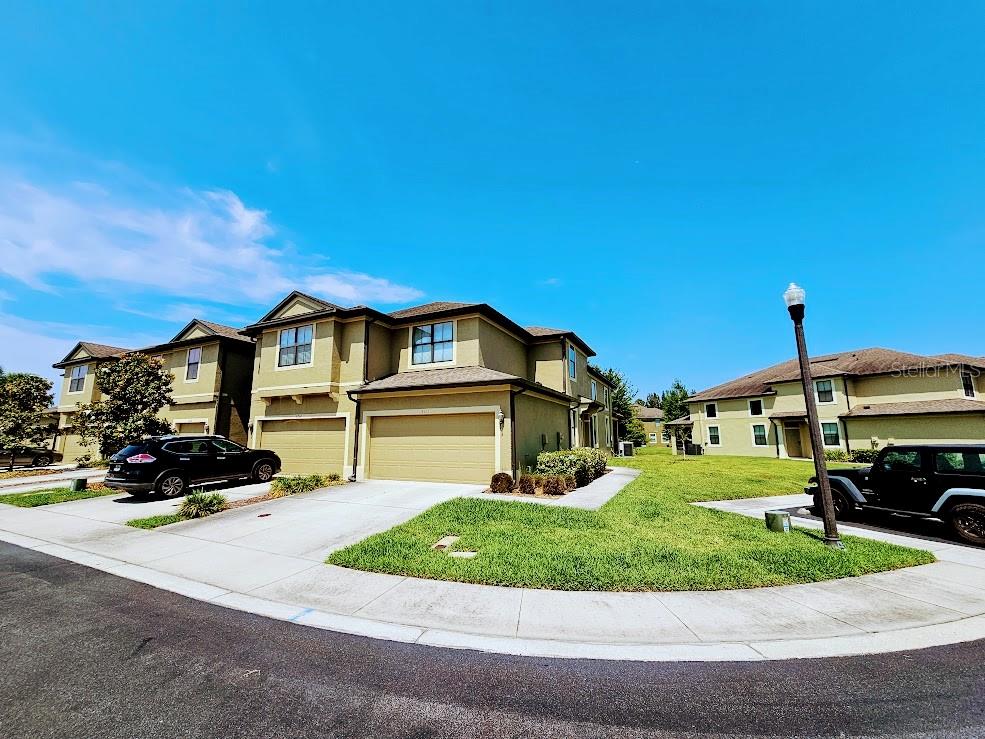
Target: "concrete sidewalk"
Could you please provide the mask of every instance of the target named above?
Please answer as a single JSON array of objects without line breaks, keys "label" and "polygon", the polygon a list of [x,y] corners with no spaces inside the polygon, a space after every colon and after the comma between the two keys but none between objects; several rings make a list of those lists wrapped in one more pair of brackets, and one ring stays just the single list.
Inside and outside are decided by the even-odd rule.
[{"label": "concrete sidewalk", "polygon": [[[322,564],[327,553],[407,520],[434,504],[459,496],[483,496],[480,486],[370,481],[293,496],[151,531],[126,528],[120,521],[159,512],[110,497],[31,509],[0,506],[0,539],[199,599],[305,625],[399,641],[536,656],[636,660],[752,660],[830,656],[904,650],[985,638],[985,551],[945,543],[933,548],[941,562],[904,570],[814,584],[732,591],[651,593],[568,592],[475,585],[355,571]],[[734,501],[749,509],[777,506],[777,500]],[[152,501],[148,506],[173,505],[171,501]],[[910,546],[924,544],[901,536]]]}]

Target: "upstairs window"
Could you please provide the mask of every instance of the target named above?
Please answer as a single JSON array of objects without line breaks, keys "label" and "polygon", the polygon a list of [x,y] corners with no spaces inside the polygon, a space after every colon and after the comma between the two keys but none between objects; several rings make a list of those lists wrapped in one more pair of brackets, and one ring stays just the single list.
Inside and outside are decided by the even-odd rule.
[{"label": "upstairs window", "polygon": [[763,401],[760,399],[753,399],[749,401],[749,411],[751,416],[763,416]]},{"label": "upstairs window", "polygon": [[975,391],[973,378],[970,372],[962,372],[961,375],[963,389],[965,397],[971,398],[975,398]]},{"label": "upstairs window", "polygon": [[313,324],[298,327],[285,329],[280,332],[278,362],[278,367],[285,367],[310,364],[312,359],[312,346]]},{"label": "upstairs window", "polygon": [[577,358],[576,350],[572,347],[569,346],[568,351],[568,361],[569,377],[576,380]]},{"label": "upstairs window", "polygon": [[821,423],[821,428],[823,436],[823,442],[825,446],[836,446],[840,445],[840,437],[838,424],[835,422],[830,423]]},{"label": "upstairs window", "polygon": [[717,405],[714,403],[710,403],[705,405],[705,412],[707,418],[717,418]]},{"label": "upstairs window", "polygon": [[815,384],[818,403],[834,403],[834,393],[832,380],[818,380]]},{"label": "upstairs window", "polygon": [[428,364],[438,362],[448,362],[453,360],[453,341],[454,325],[452,321],[413,327],[413,347],[412,364]]},{"label": "upstairs window", "polygon": [[610,394],[608,386],[603,386],[603,392],[604,402],[607,408],[610,402]]},{"label": "upstairs window", "polygon": [[75,393],[83,390],[88,367],[87,365],[81,365],[72,368],[70,378],[69,392]]},{"label": "upstairs window", "polygon": [[186,369],[186,381],[192,381],[198,379],[201,359],[201,347],[195,347],[188,349]]},{"label": "upstairs window", "polygon": [[591,382],[591,400],[597,400],[597,383],[594,379]]}]

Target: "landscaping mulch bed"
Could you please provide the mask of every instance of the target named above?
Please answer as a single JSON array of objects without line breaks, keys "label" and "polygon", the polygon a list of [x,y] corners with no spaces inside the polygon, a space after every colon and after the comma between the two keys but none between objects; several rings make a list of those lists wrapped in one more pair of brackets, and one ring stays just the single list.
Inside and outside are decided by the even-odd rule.
[{"label": "landscaping mulch bed", "polygon": [[49,475],[67,471],[65,470],[37,468],[34,469],[7,471],[0,472],[0,480]]}]

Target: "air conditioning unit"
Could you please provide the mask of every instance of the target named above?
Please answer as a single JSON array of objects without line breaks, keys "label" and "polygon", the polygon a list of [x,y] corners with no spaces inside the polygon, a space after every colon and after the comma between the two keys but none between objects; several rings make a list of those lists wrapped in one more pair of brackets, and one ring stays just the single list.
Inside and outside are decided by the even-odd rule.
[{"label": "air conditioning unit", "polygon": [[634,446],[632,442],[628,441],[620,441],[619,444],[619,456],[627,457],[628,456],[633,456],[634,452]]}]

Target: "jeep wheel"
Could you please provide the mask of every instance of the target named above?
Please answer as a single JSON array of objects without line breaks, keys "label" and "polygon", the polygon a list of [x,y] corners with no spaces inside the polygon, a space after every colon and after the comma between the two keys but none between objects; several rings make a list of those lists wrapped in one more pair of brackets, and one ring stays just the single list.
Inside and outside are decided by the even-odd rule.
[{"label": "jeep wheel", "polygon": [[254,481],[260,483],[269,482],[272,478],[274,474],[274,470],[273,466],[270,462],[262,461],[255,466],[252,477]]},{"label": "jeep wheel", "polygon": [[[832,499],[834,507],[835,518],[840,521],[845,521],[850,519],[854,512],[854,508],[849,502],[846,497],[837,491],[832,490]],[[820,492],[814,496],[813,513],[816,517],[823,518],[823,507]]]},{"label": "jeep wheel", "polygon": [[156,487],[158,493],[166,497],[177,497],[183,494],[186,484],[184,479],[179,473],[166,473],[158,482]]},{"label": "jeep wheel", "polygon": [[950,523],[956,534],[966,542],[978,545],[985,545],[985,505],[974,503],[962,503],[954,506],[950,512]]}]

